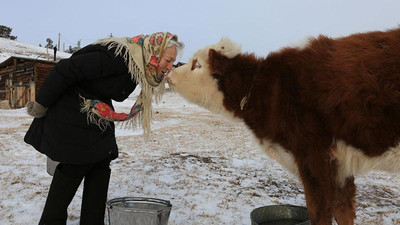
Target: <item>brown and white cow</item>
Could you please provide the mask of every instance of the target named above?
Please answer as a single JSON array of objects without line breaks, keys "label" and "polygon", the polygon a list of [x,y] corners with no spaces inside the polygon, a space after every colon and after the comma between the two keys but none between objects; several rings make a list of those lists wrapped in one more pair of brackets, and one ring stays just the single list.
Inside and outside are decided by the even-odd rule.
[{"label": "brown and white cow", "polygon": [[188,100],[217,113],[243,120],[254,135],[263,149],[272,157],[301,179],[305,192],[308,211],[313,225],[331,224],[334,217],[339,225],[354,224],[355,215],[355,192],[354,176],[371,170],[400,171],[400,28],[383,32],[368,32],[335,39],[324,36],[309,39],[307,43],[300,47],[289,47],[270,53],[266,58],[259,58],[253,54],[241,53],[240,46],[227,39],[223,39],[218,43],[200,50],[194,55],[189,63],[170,72],[167,77],[170,87]]}]

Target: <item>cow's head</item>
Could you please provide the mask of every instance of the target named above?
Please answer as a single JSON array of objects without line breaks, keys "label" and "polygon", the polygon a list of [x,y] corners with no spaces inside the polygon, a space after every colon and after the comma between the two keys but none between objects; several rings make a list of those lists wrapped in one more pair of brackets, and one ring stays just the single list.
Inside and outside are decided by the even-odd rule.
[{"label": "cow's head", "polygon": [[221,113],[232,116],[232,112],[229,112],[223,104],[224,94],[219,86],[218,81],[223,72],[225,66],[229,65],[223,62],[238,55],[241,51],[241,47],[237,44],[228,39],[224,38],[218,43],[204,48],[197,51],[193,56],[188,63],[173,70],[166,77],[170,87],[181,95],[190,102],[194,103],[206,108],[211,111],[217,113]]}]

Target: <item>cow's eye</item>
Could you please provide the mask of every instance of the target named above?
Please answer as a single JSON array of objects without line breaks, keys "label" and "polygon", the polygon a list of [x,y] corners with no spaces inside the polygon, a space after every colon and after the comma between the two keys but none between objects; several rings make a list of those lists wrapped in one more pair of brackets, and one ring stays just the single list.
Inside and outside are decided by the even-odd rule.
[{"label": "cow's eye", "polygon": [[197,68],[201,68],[201,64],[199,63],[197,59],[195,59],[192,61],[192,65],[191,70],[193,70]]}]

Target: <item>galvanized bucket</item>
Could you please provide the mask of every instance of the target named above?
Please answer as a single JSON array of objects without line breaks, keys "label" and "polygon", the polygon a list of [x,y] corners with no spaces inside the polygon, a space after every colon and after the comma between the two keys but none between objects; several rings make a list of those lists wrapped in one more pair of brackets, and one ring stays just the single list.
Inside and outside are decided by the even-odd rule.
[{"label": "galvanized bucket", "polygon": [[265,206],[257,208],[252,211],[250,215],[252,225],[310,225],[309,214],[308,216],[307,208],[305,207],[289,205],[273,205],[269,206]]},{"label": "galvanized bucket", "polygon": [[159,199],[153,198],[131,197],[125,197],[123,198],[117,198],[110,200],[106,203],[108,218],[109,225],[167,225],[170,213],[172,206],[170,201]]},{"label": "galvanized bucket", "polygon": [[46,165],[46,169],[49,175],[54,176],[55,170],[57,166],[59,163],[60,162],[54,161],[48,157],[47,158]]}]

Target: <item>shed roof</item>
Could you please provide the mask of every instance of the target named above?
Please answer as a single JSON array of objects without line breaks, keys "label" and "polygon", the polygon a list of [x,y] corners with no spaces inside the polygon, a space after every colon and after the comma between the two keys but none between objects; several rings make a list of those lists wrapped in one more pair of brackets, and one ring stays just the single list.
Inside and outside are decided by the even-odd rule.
[{"label": "shed roof", "polygon": [[10,56],[10,57],[1,63],[0,64],[0,69],[7,68],[5,67],[13,65],[13,59],[15,59],[23,61],[29,61],[45,63],[51,64],[55,64],[59,61],[54,61],[41,58],[36,57],[22,56]]}]

